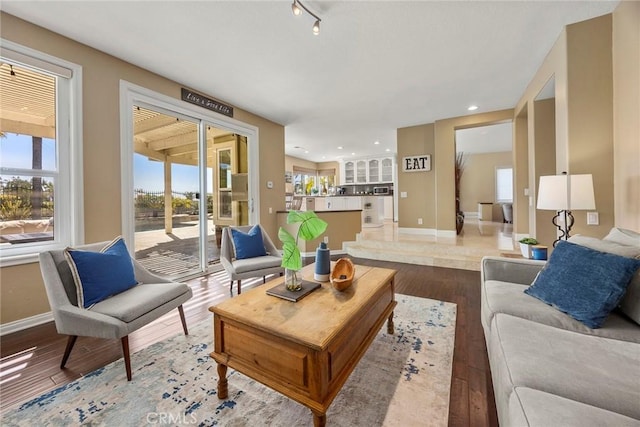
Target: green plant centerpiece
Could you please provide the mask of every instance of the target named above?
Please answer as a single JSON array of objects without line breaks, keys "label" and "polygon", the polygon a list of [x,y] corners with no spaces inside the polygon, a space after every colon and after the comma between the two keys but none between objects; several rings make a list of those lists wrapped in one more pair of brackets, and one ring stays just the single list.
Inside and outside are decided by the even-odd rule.
[{"label": "green plant centerpiece", "polygon": [[295,237],[281,226],[279,229],[278,236],[283,245],[283,256],[281,266],[285,268],[285,285],[288,290],[293,291],[301,290],[302,282],[299,271],[302,267],[301,253],[297,243],[300,238],[306,241],[315,239],[324,233],[327,227],[327,223],[321,219],[312,211],[289,211],[287,218],[287,224],[300,224]]},{"label": "green plant centerpiece", "polygon": [[532,246],[534,245],[538,245],[539,242],[534,238],[530,237],[526,237],[519,240],[521,252],[522,256],[526,258],[530,259],[533,257],[532,252]]}]

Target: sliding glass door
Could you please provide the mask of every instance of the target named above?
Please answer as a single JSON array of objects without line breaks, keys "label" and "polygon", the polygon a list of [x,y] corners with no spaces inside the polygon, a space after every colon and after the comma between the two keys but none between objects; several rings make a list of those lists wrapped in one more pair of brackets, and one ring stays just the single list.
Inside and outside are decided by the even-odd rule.
[{"label": "sliding glass door", "polygon": [[135,258],[155,274],[171,278],[177,278],[205,273],[219,262],[222,227],[249,224],[248,208],[249,204],[247,138],[198,119],[149,105],[133,105],[133,162],[134,232]]}]

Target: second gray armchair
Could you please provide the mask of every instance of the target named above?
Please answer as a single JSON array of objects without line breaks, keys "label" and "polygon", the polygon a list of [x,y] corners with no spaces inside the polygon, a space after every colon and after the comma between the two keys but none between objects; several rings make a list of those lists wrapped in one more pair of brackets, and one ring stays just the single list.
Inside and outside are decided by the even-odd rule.
[{"label": "second gray armchair", "polygon": [[253,226],[224,227],[222,231],[222,240],[220,258],[221,263],[230,277],[230,291],[233,295],[233,282],[237,280],[237,293],[241,294],[241,280],[256,277],[263,276],[263,284],[265,281],[265,275],[278,274],[282,275],[284,269],[281,266],[282,260],[282,256],[266,232],[259,225],[255,225],[260,229],[264,246],[264,255],[240,259],[236,255],[237,248],[234,246],[234,242],[232,234],[232,228],[242,233],[249,233]]}]

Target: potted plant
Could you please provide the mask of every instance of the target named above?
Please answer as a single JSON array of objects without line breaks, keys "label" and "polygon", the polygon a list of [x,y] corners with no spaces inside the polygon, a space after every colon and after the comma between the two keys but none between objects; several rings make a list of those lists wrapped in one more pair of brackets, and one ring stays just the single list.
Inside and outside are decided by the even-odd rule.
[{"label": "potted plant", "polygon": [[301,254],[297,244],[300,238],[306,241],[312,240],[318,237],[324,233],[327,227],[327,223],[321,219],[312,211],[289,211],[287,218],[287,224],[300,224],[295,237],[281,226],[277,235],[283,244],[283,256],[281,266],[285,268],[285,285],[288,290],[293,291],[300,290],[302,281],[299,272],[302,267]]},{"label": "potted plant", "polygon": [[537,245],[538,241],[534,238],[528,237],[527,238],[523,238],[519,240],[521,252],[523,257],[530,259],[533,257],[532,254],[532,246]]}]

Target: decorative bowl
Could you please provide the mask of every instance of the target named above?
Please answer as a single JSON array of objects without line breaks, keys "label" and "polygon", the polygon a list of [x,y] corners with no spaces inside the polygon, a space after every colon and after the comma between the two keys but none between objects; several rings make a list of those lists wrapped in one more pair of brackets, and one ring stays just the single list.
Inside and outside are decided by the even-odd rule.
[{"label": "decorative bowl", "polygon": [[353,263],[350,259],[346,258],[341,258],[337,260],[337,261],[331,273],[331,283],[334,288],[339,291],[343,291],[352,285],[353,280],[355,272],[355,268]]}]

